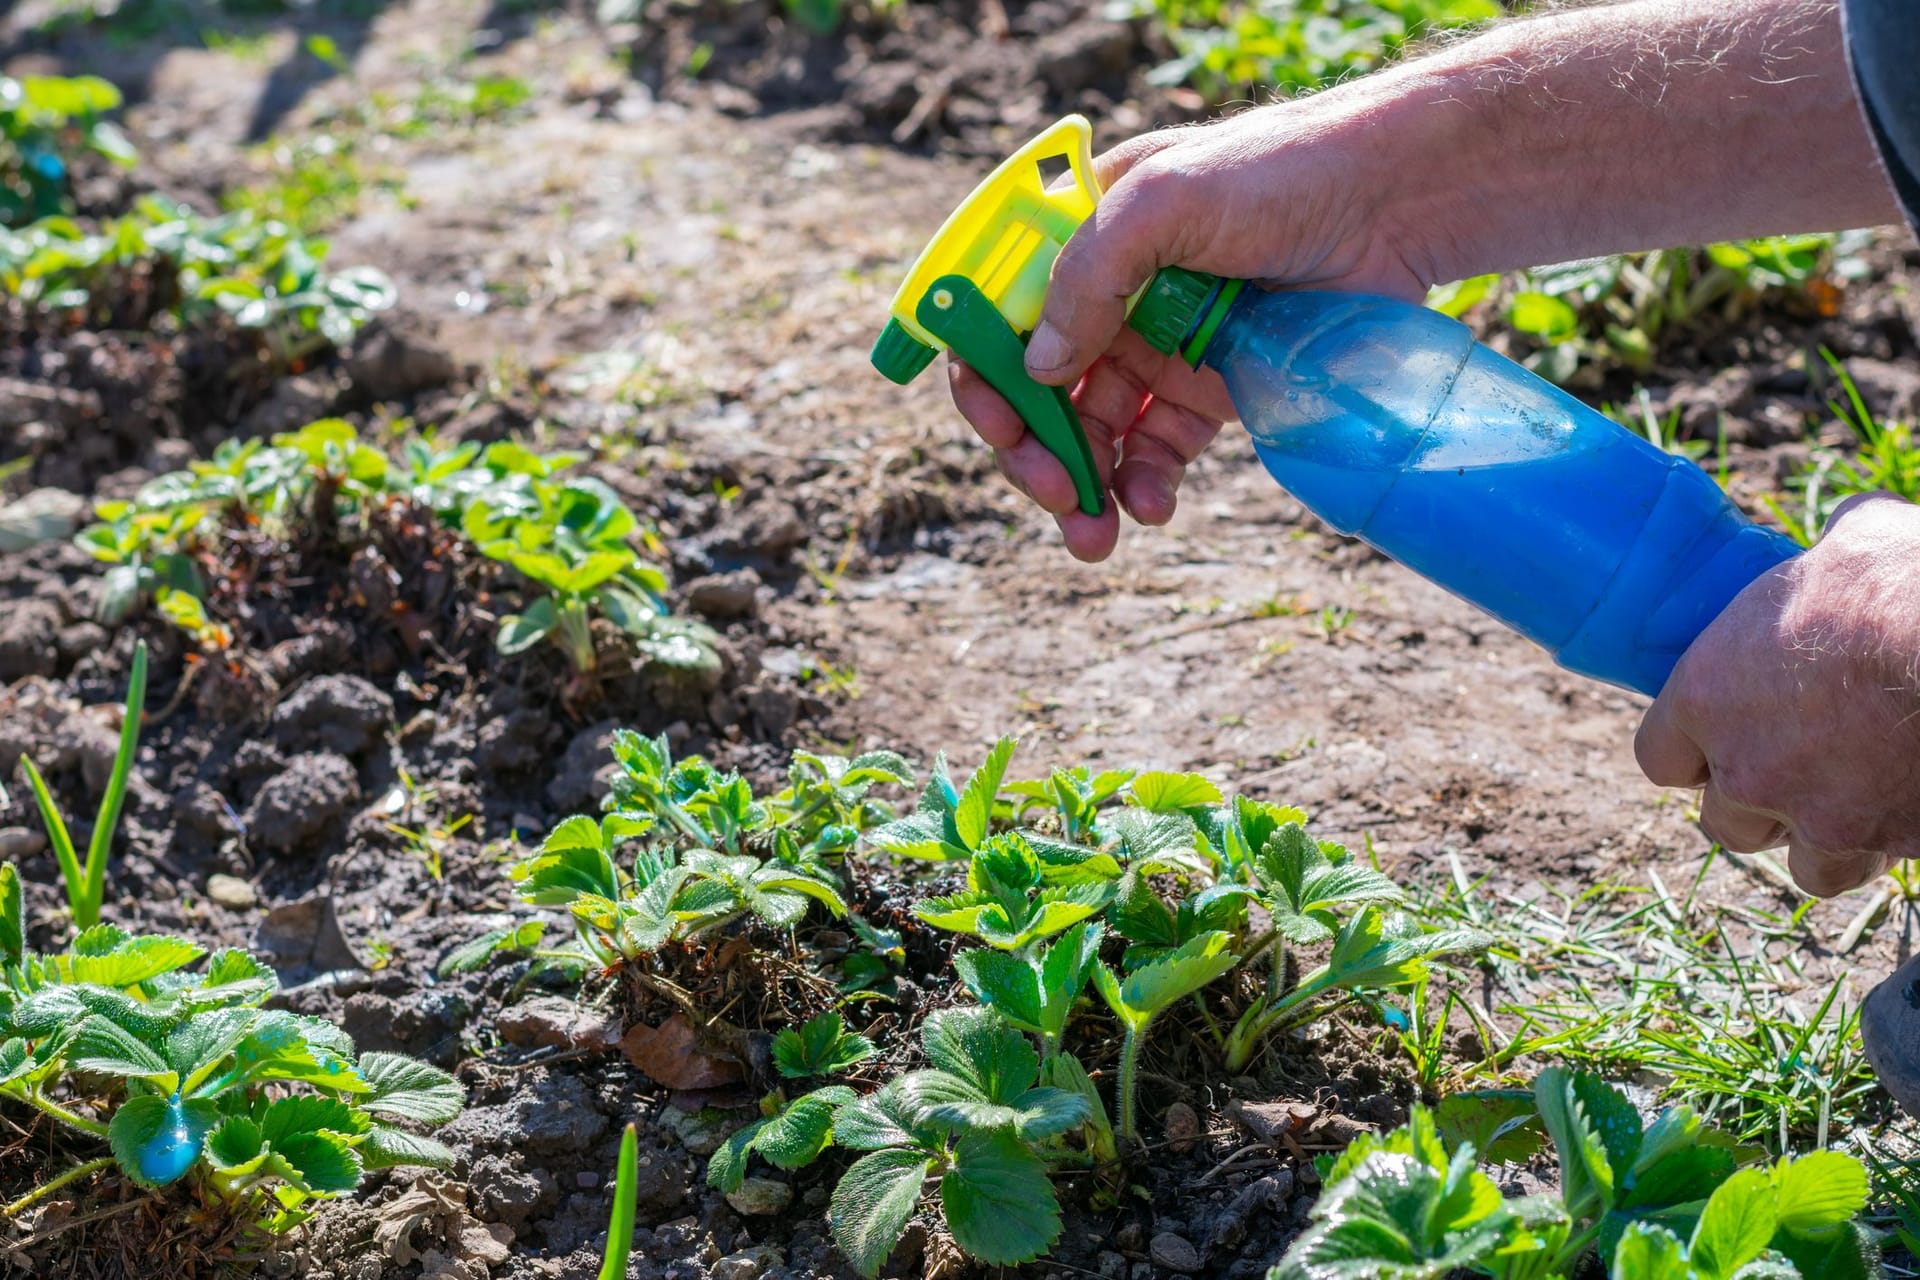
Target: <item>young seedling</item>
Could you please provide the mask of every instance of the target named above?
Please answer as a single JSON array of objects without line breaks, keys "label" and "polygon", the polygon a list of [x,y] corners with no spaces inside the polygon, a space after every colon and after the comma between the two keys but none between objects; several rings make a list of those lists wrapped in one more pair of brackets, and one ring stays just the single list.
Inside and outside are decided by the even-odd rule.
[{"label": "young seedling", "polygon": [[991,828],[996,798],[1017,741],[1011,737],[998,740],[978,770],[968,778],[963,790],[957,790],[950,779],[944,755],[936,756],[931,778],[913,814],[879,828],[869,836],[874,846],[899,856],[938,860],[969,859],[981,847]]},{"label": "young seedling", "polygon": [[95,821],[84,866],[79,860],[69,831],[47,786],[28,755],[20,757],[63,877],[69,907],[77,929],[85,931],[98,923],[103,897],[108,854],[117,827],[137,747],[145,698],[148,659],[144,641],[136,644],[118,746],[107,786]]},{"label": "young seedling", "polygon": [[954,969],[977,999],[1015,1027],[1040,1037],[1043,1055],[1050,1058],[1057,1052],[1071,1011],[1086,988],[1096,963],[1104,931],[1098,922],[1082,922],[1064,931],[1049,946],[1029,948],[1020,954],[991,949],[965,950],[954,957]]},{"label": "young seedling", "polygon": [[623,1132],[617,1166],[613,1210],[610,1218],[607,1242],[597,1280],[626,1280],[628,1261],[630,1257],[636,1217],[638,1183],[637,1130],[630,1122]]},{"label": "young seedling", "polygon": [[877,1052],[872,1042],[863,1035],[846,1032],[839,1012],[829,1011],[816,1016],[798,1028],[785,1028],[775,1035],[770,1049],[775,1068],[785,1077],[798,1079],[838,1075]]},{"label": "young seedling", "polygon": [[727,1193],[737,1191],[744,1179],[750,1153],[757,1153],[776,1168],[794,1170],[812,1163],[832,1143],[835,1111],[857,1099],[853,1090],[844,1086],[827,1086],[790,1100],[777,1091],[761,1100],[762,1118],[734,1133],[710,1158],[707,1184]]},{"label": "young seedling", "polygon": [[1136,1105],[1140,1053],[1148,1028],[1157,1015],[1172,1004],[1195,993],[1234,967],[1240,958],[1229,949],[1231,936],[1221,931],[1200,935],[1161,958],[1119,978],[1103,963],[1094,968],[1094,984],[1125,1030],[1117,1089],[1118,1135],[1130,1141],[1139,1141]]}]

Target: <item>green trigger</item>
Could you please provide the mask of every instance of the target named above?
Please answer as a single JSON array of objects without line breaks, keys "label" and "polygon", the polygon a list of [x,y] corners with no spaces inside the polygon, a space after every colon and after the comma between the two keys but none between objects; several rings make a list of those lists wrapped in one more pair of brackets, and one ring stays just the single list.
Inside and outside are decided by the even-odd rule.
[{"label": "green trigger", "polygon": [[1097,516],[1105,510],[1106,497],[1088,440],[1066,390],[1033,381],[1024,370],[1024,340],[971,280],[960,274],[937,278],[921,298],[914,313],[921,327],[942,341],[1004,397],[1043,446],[1065,466],[1074,484],[1080,511]]}]

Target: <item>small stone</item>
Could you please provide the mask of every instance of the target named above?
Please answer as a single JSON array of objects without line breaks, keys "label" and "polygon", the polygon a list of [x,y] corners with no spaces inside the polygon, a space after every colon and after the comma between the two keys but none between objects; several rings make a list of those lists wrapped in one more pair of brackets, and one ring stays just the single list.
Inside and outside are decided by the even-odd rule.
[{"label": "small stone", "polygon": [[1182,1274],[1192,1274],[1201,1270],[1202,1260],[1197,1248],[1184,1237],[1167,1232],[1154,1235],[1149,1247],[1149,1255],[1155,1265]]},{"label": "small stone", "polygon": [[708,618],[721,621],[754,617],[758,611],[758,592],[761,582],[759,575],[750,568],[703,577],[688,583],[685,589],[689,609]]},{"label": "small stone", "polygon": [[229,910],[240,911],[248,910],[257,906],[258,898],[253,885],[245,879],[221,873],[215,873],[209,877],[205,894],[214,903]]},{"label": "small stone", "polygon": [[620,1029],[614,1020],[563,997],[553,996],[536,996],[509,1007],[498,1018],[499,1033],[509,1043],[525,1047],[606,1050],[619,1041]]},{"label": "small stone", "polygon": [[736,1190],[726,1194],[725,1199],[734,1210],[745,1216],[773,1216],[785,1211],[792,1202],[793,1192],[790,1184],[763,1177],[746,1177]]},{"label": "small stone", "polygon": [[0,861],[19,861],[35,856],[47,847],[47,840],[42,832],[22,827],[0,827]]},{"label": "small stone", "polygon": [[578,1186],[583,1189],[592,1189],[598,1186],[600,1181],[600,1175],[593,1171],[582,1171],[576,1174],[576,1181]]},{"label": "small stone", "polygon": [[697,1156],[711,1156],[741,1124],[737,1116],[717,1108],[709,1107],[690,1112],[669,1106],[664,1115],[664,1126],[675,1135],[688,1153]]},{"label": "small stone", "polygon": [[1183,1154],[1188,1153],[1194,1149],[1203,1133],[1202,1125],[1198,1114],[1193,1107],[1183,1102],[1175,1102],[1168,1107],[1164,1116],[1164,1129],[1166,1138],[1173,1151]]},{"label": "small stone", "polygon": [[732,1253],[713,1262],[709,1269],[711,1280],[757,1280],[768,1271],[785,1265],[785,1256],[779,1248],[771,1245],[759,1245]]},{"label": "small stone", "polygon": [[1125,1280],[1128,1270],[1128,1263],[1123,1254],[1110,1250],[1103,1250],[1098,1255],[1096,1264],[1099,1275],[1106,1280]]}]

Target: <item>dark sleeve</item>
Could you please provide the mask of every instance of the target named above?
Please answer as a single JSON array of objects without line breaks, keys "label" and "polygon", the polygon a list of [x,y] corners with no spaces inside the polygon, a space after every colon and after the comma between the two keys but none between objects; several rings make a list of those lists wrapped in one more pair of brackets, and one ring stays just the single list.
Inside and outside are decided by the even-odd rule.
[{"label": "dark sleeve", "polygon": [[1920,0],[1843,0],[1843,17],[1849,61],[1869,127],[1894,188],[1911,224],[1920,232]]}]

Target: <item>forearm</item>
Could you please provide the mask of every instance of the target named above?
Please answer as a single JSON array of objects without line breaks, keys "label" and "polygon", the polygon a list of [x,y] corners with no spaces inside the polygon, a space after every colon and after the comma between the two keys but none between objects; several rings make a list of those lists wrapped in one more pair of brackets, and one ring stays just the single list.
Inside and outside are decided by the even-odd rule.
[{"label": "forearm", "polygon": [[1734,238],[1895,222],[1901,217],[1874,153],[1847,70],[1834,0],[1635,0],[1502,23],[1487,33],[1322,96],[1313,110],[1358,111],[1399,163],[1377,211],[1391,238],[1430,257],[1407,265],[1431,281],[1607,253]]}]

